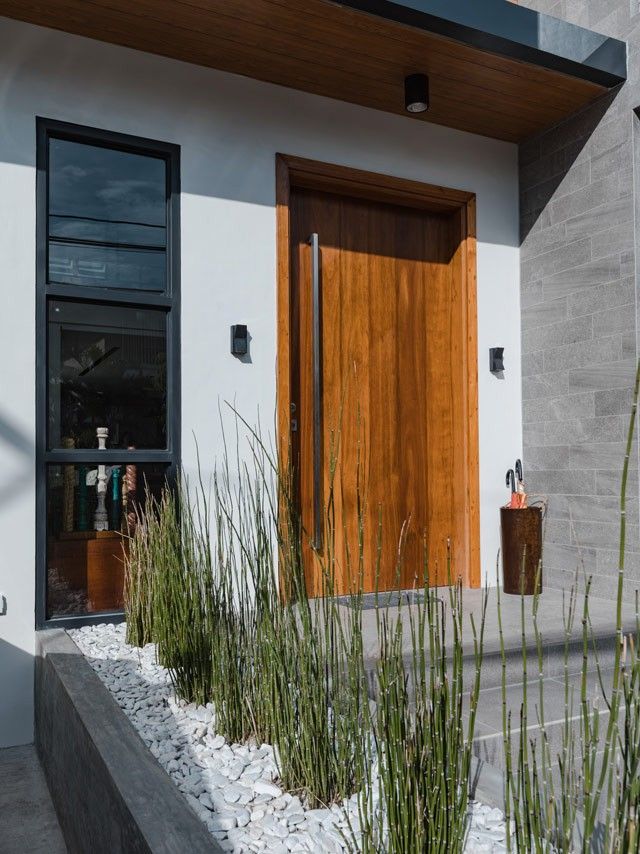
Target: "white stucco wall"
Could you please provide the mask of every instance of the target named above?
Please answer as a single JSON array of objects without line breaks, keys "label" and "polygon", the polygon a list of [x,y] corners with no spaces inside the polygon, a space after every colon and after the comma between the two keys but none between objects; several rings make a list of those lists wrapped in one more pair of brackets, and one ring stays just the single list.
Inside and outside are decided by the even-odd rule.
[{"label": "white stucco wall", "polygon": [[[178,143],[182,148],[182,382],[183,456],[186,467],[194,466],[192,431],[197,435],[202,459],[211,462],[220,446],[218,401],[231,400],[251,420],[259,409],[264,423],[273,423],[276,355],[274,156],[278,151],[471,191],[477,193],[481,532],[482,567],[493,583],[499,536],[497,507],[505,500],[504,473],[521,451],[521,414],[517,154],[515,146],[313,96],[0,18],[0,258],[2,306],[0,317],[0,593],[7,597],[7,614],[0,617],[0,745],[31,740],[31,659],[34,643],[34,425],[35,115]],[[242,364],[229,354],[229,325],[246,321],[251,332],[251,364]],[[505,346],[506,372],[503,380],[488,373],[488,347]]]}]

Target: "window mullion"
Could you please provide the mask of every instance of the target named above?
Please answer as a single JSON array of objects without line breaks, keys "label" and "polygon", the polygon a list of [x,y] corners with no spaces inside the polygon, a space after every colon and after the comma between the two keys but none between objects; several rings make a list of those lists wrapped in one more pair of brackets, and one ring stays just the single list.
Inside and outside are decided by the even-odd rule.
[{"label": "window mullion", "polygon": [[128,463],[160,463],[169,464],[173,462],[173,453],[168,450],[130,450],[119,448],[101,450],[97,448],[87,449],[55,449],[45,451],[43,457],[45,463],[70,464],[83,462],[95,464]]}]

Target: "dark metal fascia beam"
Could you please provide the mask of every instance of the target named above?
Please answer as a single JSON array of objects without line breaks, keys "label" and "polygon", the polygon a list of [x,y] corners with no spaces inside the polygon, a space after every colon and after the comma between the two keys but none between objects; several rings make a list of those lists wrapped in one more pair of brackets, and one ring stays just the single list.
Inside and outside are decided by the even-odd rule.
[{"label": "dark metal fascia beam", "polygon": [[487,52],[525,62],[565,74],[609,88],[619,85],[627,79],[627,42],[605,36],[567,22],[503,0],[370,0],[339,0],[341,5],[454,40]]}]

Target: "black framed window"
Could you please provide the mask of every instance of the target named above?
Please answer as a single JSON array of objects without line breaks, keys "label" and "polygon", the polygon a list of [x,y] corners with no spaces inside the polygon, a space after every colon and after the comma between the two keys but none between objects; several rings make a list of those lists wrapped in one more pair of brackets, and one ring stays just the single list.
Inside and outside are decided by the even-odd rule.
[{"label": "black framed window", "polygon": [[163,483],[174,476],[180,454],[179,291],[179,148],[174,145],[38,118],[37,179],[37,585],[36,624],[64,625],[118,618],[122,607],[123,552],[147,493],[158,494]]}]

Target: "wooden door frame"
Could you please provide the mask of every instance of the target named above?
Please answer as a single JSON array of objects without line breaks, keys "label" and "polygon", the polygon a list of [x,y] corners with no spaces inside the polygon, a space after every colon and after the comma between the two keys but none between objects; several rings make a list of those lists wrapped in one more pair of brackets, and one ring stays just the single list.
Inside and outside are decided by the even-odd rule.
[{"label": "wooden door frame", "polygon": [[290,202],[292,189],[309,189],[421,209],[431,212],[457,214],[460,218],[463,299],[466,306],[465,327],[461,334],[462,357],[466,384],[464,399],[467,427],[463,452],[465,482],[461,485],[466,505],[466,541],[469,560],[461,579],[466,587],[480,587],[479,462],[478,403],[476,194],[283,154],[276,154],[277,301],[277,355],[276,378],[278,447],[281,459],[288,459],[291,424],[291,350],[290,327],[291,300],[290,249]]}]

